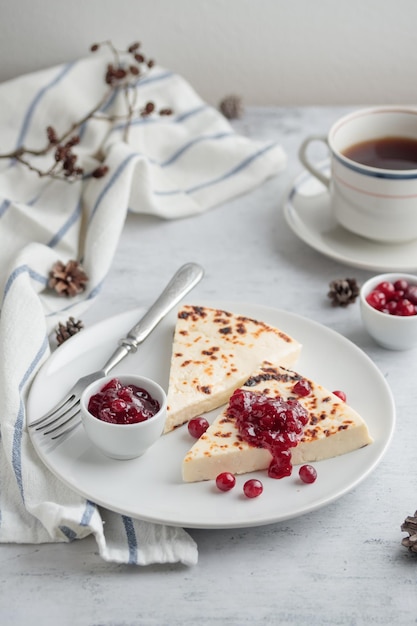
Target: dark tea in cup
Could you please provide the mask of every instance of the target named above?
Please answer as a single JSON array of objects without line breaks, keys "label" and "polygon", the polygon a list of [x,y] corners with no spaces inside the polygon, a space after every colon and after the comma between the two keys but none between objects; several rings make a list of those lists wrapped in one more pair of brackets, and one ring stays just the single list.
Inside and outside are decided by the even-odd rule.
[{"label": "dark tea in cup", "polygon": [[417,140],[405,137],[388,136],[375,139],[359,142],[342,151],[344,156],[358,163],[375,168],[390,170],[404,170],[417,169]]},{"label": "dark tea in cup", "polygon": [[[417,107],[397,106],[378,106],[365,109],[358,109],[336,121],[327,135],[315,134],[306,138],[299,149],[300,160],[306,168],[327,190],[332,213],[339,225],[351,232],[374,241],[393,244],[417,239]],[[310,144],[317,141],[325,143],[328,147],[330,160],[328,169],[310,159],[308,152]]]}]

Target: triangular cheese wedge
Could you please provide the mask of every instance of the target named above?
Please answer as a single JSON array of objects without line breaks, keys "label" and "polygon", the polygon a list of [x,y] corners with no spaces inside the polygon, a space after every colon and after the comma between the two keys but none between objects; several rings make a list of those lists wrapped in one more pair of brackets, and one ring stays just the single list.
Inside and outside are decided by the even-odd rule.
[{"label": "triangular cheese wedge", "polygon": [[[293,390],[294,385],[303,377],[293,371],[265,362],[258,370],[253,373],[242,388],[272,397],[280,396],[285,400],[296,398],[309,414],[309,419],[299,443],[291,451],[293,465],[323,460],[353,451],[372,442],[366,423],[357,412],[331,392],[308,378],[312,393],[305,397],[297,396]],[[227,406],[185,456],[182,469],[184,481],[190,482],[215,479],[219,473],[227,471],[236,475],[268,468],[272,458],[271,453],[264,448],[257,448],[244,441],[240,436],[234,419],[228,416]]]},{"label": "triangular cheese wedge", "polygon": [[253,370],[265,360],[291,367],[296,361],[301,349],[300,343],[279,329],[262,322],[240,315],[217,309],[200,306],[183,305],[179,310],[174,335],[167,400],[168,405],[165,432],[170,431],[200,414],[217,408],[226,403],[233,391],[245,382]]}]

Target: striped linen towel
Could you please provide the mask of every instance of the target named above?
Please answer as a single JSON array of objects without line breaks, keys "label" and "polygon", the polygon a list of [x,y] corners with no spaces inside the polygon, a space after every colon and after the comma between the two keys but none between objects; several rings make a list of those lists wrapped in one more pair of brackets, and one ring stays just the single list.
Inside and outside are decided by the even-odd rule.
[{"label": "striped linen towel", "polygon": [[[69,541],[94,534],[101,557],[107,561],[142,564],[172,562],[191,564],[197,562],[197,547],[188,533],[181,529],[147,523],[102,509],[73,492],[52,475],[36,455],[26,429],[25,401],[31,381],[51,351],[49,336],[58,323],[80,315],[97,296],[111,264],[128,211],[151,214],[167,219],[196,215],[256,186],[285,168],[286,158],[279,144],[255,142],[236,134],[223,116],[205,103],[181,77],[156,65],[134,88],[138,102],[154,101],[173,110],[172,116],[133,118],[128,143],[123,140],[125,122],[117,120],[124,108],[123,94],[119,93],[102,109],[101,114],[116,116],[113,125],[101,119],[89,119],[80,129],[81,143],[76,147],[81,166],[86,170],[97,164],[92,156],[100,152],[109,168],[107,175],[98,179],[86,176],[72,183],[38,175],[14,159],[0,159],[0,282],[3,295],[0,323],[0,409],[1,431],[0,462],[0,541],[34,543]],[[14,79],[0,85],[0,154],[6,154],[21,146],[38,150],[45,145],[45,130],[50,124],[61,134],[94,107],[101,97],[104,88],[103,73],[107,60],[102,54]],[[47,288],[48,273],[55,262],[81,258],[89,279],[86,291],[72,298],[61,298]]]}]

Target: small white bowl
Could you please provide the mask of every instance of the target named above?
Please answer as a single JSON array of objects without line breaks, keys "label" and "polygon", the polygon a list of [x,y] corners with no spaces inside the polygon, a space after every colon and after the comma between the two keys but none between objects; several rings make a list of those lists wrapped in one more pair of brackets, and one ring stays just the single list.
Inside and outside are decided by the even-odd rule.
[{"label": "small white bowl", "polygon": [[396,350],[405,350],[413,348],[417,346],[417,315],[405,316],[398,316],[382,312],[372,307],[365,299],[377,285],[385,281],[394,282],[399,279],[405,279],[410,284],[417,285],[417,276],[415,275],[400,273],[387,273],[374,276],[363,284],[360,290],[360,306],[363,324],[368,332],[378,344],[387,349]]},{"label": "small white bowl", "polygon": [[[96,380],[85,389],[81,397],[81,419],[87,435],[93,444],[105,455],[111,458],[121,460],[133,459],[142,455],[158,440],[163,431],[166,419],[167,403],[166,395],[161,386],[154,381],[145,377],[136,375],[113,375]],[[106,383],[116,377],[124,385],[133,384],[146,390],[153,398],[159,402],[160,408],[158,412],[146,421],[129,424],[116,424],[103,421],[91,414],[88,410],[88,405],[90,397],[100,391]]]}]

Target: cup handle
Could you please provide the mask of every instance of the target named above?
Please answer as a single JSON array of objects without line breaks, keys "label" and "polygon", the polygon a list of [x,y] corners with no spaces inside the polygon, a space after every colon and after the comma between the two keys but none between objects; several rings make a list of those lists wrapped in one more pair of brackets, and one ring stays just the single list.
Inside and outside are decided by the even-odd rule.
[{"label": "cup handle", "polygon": [[328,188],[330,185],[330,177],[325,174],[316,168],[308,159],[307,154],[307,150],[310,144],[315,141],[319,141],[324,142],[328,147],[327,137],[323,135],[313,135],[306,138],[300,146],[298,155],[301,162],[308,171]]}]

